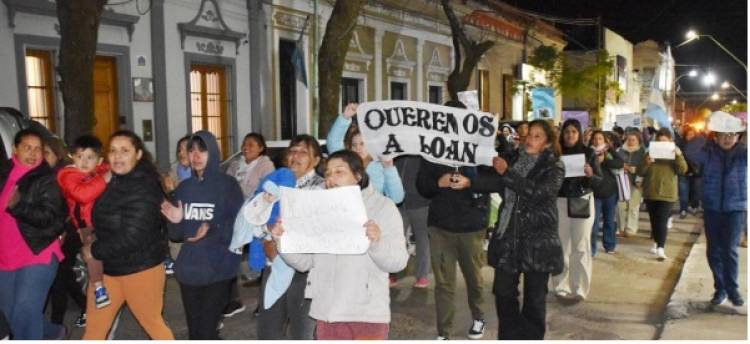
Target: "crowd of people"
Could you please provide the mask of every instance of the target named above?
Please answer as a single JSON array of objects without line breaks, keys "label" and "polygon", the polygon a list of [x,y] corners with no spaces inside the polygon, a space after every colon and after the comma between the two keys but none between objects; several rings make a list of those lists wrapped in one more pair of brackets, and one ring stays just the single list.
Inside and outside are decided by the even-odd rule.
[{"label": "crowd of people", "polygon": [[[105,145],[89,134],[75,139],[69,151],[60,140],[26,128],[15,135],[12,158],[0,164],[0,338],[9,333],[15,339],[67,339],[71,333],[63,320],[70,297],[81,311],[73,324],[85,328],[84,339],[108,339],[125,303],[151,339],[175,339],[163,316],[166,277],[173,272],[181,293],[189,339],[218,339],[223,317],[245,310],[237,292],[238,277],[244,245],[252,277],[261,281],[256,312],[258,339],[388,339],[391,319],[390,289],[400,284],[394,275],[405,268],[413,245],[415,288],[428,288],[430,269],[434,276],[437,339],[449,339],[455,332],[457,266],[465,282],[472,321],[465,330],[469,339],[481,339],[485,332],[483,265],[494,267],[493,291],[499,322],[498,339],[544,339],[546,326],[546,296],[549,291],[565,302],[584,302],[591,291],[592,261],[600,246],[606,254],[617,254],[617,242],[639,234],[638,216],[643,202],[649,214],[653,259],[668,260],[664,250],[675,205],[681,218],[703,214],[715,291],[711,304],[744,304],[739,288],[737,247],[746,233],[746,162],[745,123],[722,111],[712,114],[706,135],[691,127],[654,129],[616,128],[609,132],[585,127],[572,118],[557,127],[543,120],[500,126],[492,166],[447,167],[412,155],[390,159],[369,154],[354,120],[358,104],[349,104],[333,123],[327,138],[327,155],[314,137],[302,134],[292,139],[276,166],[269,157],[264,136],[254,132],[244,136],[239,157],[223,172],[217,137],[205,130],[180,138],[170,171],[159,171],[140,137],[128,129],[115,132]],[[358,185],[369,220],[361,226],[371,245],[363,255],[280,253],[277,245],[284,235],[284,223],[277,213],[261,220],[249,218],[247,208],[274,197],[280,184],[309,191]],[[650,142],[675,142],[674,159],[653,158],[649,153]],[[565,155],[581,154],[585,160],[582,176],[566,177]],[[492,209],[489,195],[495,193],[503,199],[498,209]],[[497,221],[488,224],[488,213],[497,211]],[[44,317],[47,300],[51,305],[51,318]],[[447,106],[464,107],[458,101]]]}]

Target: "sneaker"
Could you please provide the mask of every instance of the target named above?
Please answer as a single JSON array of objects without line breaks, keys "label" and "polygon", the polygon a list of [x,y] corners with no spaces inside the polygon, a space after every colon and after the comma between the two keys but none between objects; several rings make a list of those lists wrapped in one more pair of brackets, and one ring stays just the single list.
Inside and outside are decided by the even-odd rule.
[{"label": "sneaker", "polygon": [[389,279],[389,286],[390,288],[394,288],[398,285],[397,280],[394,276],[390,276]]},{"label": "sneaker", "polygon": [[681,219],[685,219],[687,216],[687,211],[683,210],[681,212],[680,210],[679,218]]},{"label": "sneaker", "polygon": [[711,305],[717,306],[721,305],[726,302],[727,298],[727,294],[725,292],[721,291],[716,291],[713,297],[710,301]]},{"label": "sneaker", "polygon": [[421,278],[418,278],[413,286],[414,288],[418,288],[423,289],[428,287],[429,286],[429,282],[428,278],[424,277],[419,277]]},{"label": "sneaker", "polygon": [[83,328],[86,327],[86,321],[87,317],[85,312],[83,312],[79,314],[79,315],[76,319],[74,325],[79,328]]},{"label": "sneaker", "polygon": [[606,253],[609,254],[614,254],[616,253],[615,249],[610,249],[612,250],[606,250]]},{"label": "sneaker", "polygon": [[170,275],[174,274],[174,260],[170,259],[172,258],[167,258],[164,263],[165,270],[165,274],[168,275]]},{"label": "sneaker", "polygon": [[689,211],[691,215],[696,216],[697,212],[698,212],[698,208],[689,207],[688,210]]},{"label": "sneaker", "polygon": [[673,217],[669,217],[668,221],[667,226],[668,229],[672,229],[673,227]]},{"label": "sneaker", "polygon": [[736,290],[732,292],[730,292],[728,296],[733,305],[737,307],[744,305],[744,301],[740,293]]},{"label": "sneaker", "polygon": [[231,301],[225,308],[223,312],[223,317],[225,318],[229,318],[246,310],[246,306],[240,302],[236,301]]},{"label": "sneaker", "polygon": [[467,336],[470,339],[477,340],[475,339],[480,339],[482,338],[484,334],[485,324],[485,320],[481,319],[479,320],[474,320],[472,326],[469,330]]},{"label": "sneaker", "polygon": [[99,309],[103,308],[107,306],[111,303],[105,288],[104,287],[100,287],[95,289],[95,304],[97,309]]},{"label": "sneaker", "polygon": [[218,325],[217,326],[217,331],[222,330],[224,327],[224,323],[223,321],[219,321]]},{"label": "sneaker", "polygon": [[438,340],[449,340],[449,337],[448,336],[444,336],[440,335],[435,339]]},{"label": "sneaker", "polygon": [[656,254],[657,258],[659,261],[663,261],[667,259],[668,257],[665,255],[664,248],[661,248],[661,247],[657,249],[657,253]]},{"label": "sneaker", "polygon": [[562,291],[556,291],[555,294],[556,297],[563,299],[568,299],[570,298],[570,294],[568,292]]},{"label": "sneaker", "polygon": [[649,251],[653,254],[657,254],[658,247],[656,243],[654,243],[652,247]]}]

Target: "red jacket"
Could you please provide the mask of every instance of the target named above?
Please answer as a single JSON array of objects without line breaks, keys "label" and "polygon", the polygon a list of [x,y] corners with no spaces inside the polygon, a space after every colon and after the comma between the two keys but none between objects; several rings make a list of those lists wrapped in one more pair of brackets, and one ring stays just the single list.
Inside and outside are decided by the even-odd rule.
[{"label": "red jacket", "polygon": [[[62,169],[58,172],[57,179],[68,207],[68,211],[74,225],[78,228],[92,226],[91,216],[95,200],[103,193],[106,188],[107,184],[103,176],[109,170],[109,166],[105,163],[98,166],[93,174],[85,173],[74,166],[69,166]],[[76,216],[76,206],[80,207],[79,208],[79,216]],[[83,220],[84,224],[78,224],[78,217]]]}]

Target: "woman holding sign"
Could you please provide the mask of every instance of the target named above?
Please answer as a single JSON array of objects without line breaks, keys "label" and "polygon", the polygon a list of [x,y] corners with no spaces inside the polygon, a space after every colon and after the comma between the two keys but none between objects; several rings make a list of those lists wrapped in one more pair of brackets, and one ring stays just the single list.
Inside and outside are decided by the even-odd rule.
[{"label": "woman holding sign", "polygon": [[[269,301],[268,305],[264,304],[264,297],[260,297],[257,334],[260,340],[271,340],[285,339],[286,328],[288,323],[290,335],[288,339],[299,340],[312,340],[315,329],[315,321],[309,316],[311,302],[305,296],[308,275],[307,271],[295,271],[282,260],[276,261],[278,254],[275,243],[271,241],[264,241],[267,259],[274,263],[263,273],[260,295],[272,294],[274,290],[280,293],[275,295],[273,304]],[[315,170],[322,158],[321,148],[315,138],[309,135],[299,135],[292,139],[286,152],[286,165],[294,174],[296,180],[295,189],[318,190],[325,188],[325,181]],[[280,286],[275,282],[286,281]]]},{"label": "woman holding sign", "polygon": [[339,115],[329,131],[326,142],[329,154],[332,154],[345,148],[352,151],[358,155],[362,160],[371,183],[376,190],[392,200],[397,204],[402,202],[404,198],[404,188],[400,177],[397,170],[394,166],[392,159],[375,161],[365,148],[363,139],[356,125],[351,125],[352,117],[356,115],[358,103],[351,103],[346,106],[343,114]]},{"label": "woman holding sign", "polygon": [[[312,299],[309,316],[317,320],[317,340],[384,340],[388,338],[390,318],[390,296],[388,274],[400,271],[406,267],[408,256],[405,246],[402,223],[398,210],[392,201],[383,196],[370,185],[365,169],[358,155],[350,151],[339,151],[329,156],[325,171],[325,184],[328,189],[339,187],[358,185],[362,190],[362,195],[369,221],[363,224],[362,230],[370,241],[370,246],[366,253],[354,255],[316,254],[281,254],[284,260],[298,271],[309,271],[308,283],[305,292],[306,297]],[[276,241],[283,238],[284,229],[280,219],[272,229],[272,233]]]},{"label": "woman holding sign", "polygon": [[[530,123],[529,134],[521,147],[507,156],[493,158],[494,172],[481,171],[474,183],[473,189],[488,192],[499,192],[504,200],[499,211],[499,220],[491,238],[488,250],[489,264],[495,268],[494,292],[499,322],[498,339],[517,340],[544,340],[546,321],[546,300],[547,286],[550,275],[561,273],[564,263],[558,231],[558,213],[556,205],[556,195],[564,179],[564,165],[559,159],[560,149],[557,144],[554,130],[547,121],[538,120]],[[523,274],[523,309],[519,305],[518,299],[519,293],[518,288],[521,274]]]},{"label": "woman holding sign", "polygon": [[656,135],[656,142],[666,142],[671,143],[670,148],[674,153],[674,157],[670,159],[656,159],[652,158],[657,152],[657,147],[664,146],[652,143],[646,156],[638,168],[638,174],[644,177],[643,182],[643,197],[647,205],[653,236],[655,242],[651,251],[661,262],[667,258],[664,251],[667,234],[667,224],[670,217],[674,203],[678,201],[678,174],[683,176],[687,171],[687,164],[680,149],[674,145],[672,134],[668,128],[660,128]]},{"label": "woman holding sign", "polygon": [[[575,119],[569,119],[562,125],[562,134],[559,141],[562,148],[562,156],[577,156],[584,160],[583,173],[570,177],[566,177],[558,193],[557,205],[559,216],[559,234],[563,249],[565,265],[562,273],[552,278],[554,291],[557,297],[578,302],[584,300],[588,294],[591,280],[592,257],[591,252],[591,232],[594,220],[594,206],[593,185],[600,180],[602,174],[594,150],[584,145],[582,128],[579,121]],[[570,167],[580,168],[580,166],[566,166],[566,170]]]}]

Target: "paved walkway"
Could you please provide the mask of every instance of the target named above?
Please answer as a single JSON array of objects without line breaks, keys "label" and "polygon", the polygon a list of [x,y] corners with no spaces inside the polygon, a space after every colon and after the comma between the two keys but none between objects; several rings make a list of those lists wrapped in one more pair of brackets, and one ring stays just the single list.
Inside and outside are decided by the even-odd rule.
[{"label": "paved walkway", "polygon": [[[667,261],[659,262],[649,252],[652,242],[649,238],[648,214],[641,213],[640,231],[637,236],[618,240],[617,254],[605,254],[603,248],[594,259],[591,293],[585,302],[573,305],[560,304],[551,293],[548,299],[548,326],[547,339],[629,339],[688,338],[693,339],[746,338],[746,327],[738,323],[746,321],[746,317],[721,315],[736,320],[737,325],[724,330],[713,322],[703,322],[701,317],[691,315],[688,319],[669,322],[663,332],[665,308],[676,285],[685,262],[702,229],[702,220],[690,216],[682,221],[675,216],[674,227],[670,230],[666,247]],[[411,287],[415,280],[410,275],[413,265],[411,261],[406,270],[399,275],[399,286],[392,290],[391,339],[432,339],[436,338],[435,319],[434,289],[418,290]],[[241,298],[248,307],[247,311],[225,320],[225,326],[220,335],[227,339],[256,339],[256,319],[251,315],[257,301],[258,286],[240,287]],[[187,339],[187,332],[177,282],[171,277],[167,284],[165,299],[165,316],[178,339]],[[464,339],[471,322],[463,280],[460,275],[456,295],[457,314],[452,338]],[[487,321],[486,339],[497,339],[497,319],[491,287],[493,268],[485,267],[482,272],[485,280],[485,317]],[[126,310],[116,339],[146,339],[145,334]],[[711,280],[705,261],[696,260],[695,266],[705,266],[704,272],[699,269],[690,272],[691,277],[710,286]],[[697,337],[686,334],[686,330],[704,330],[704,337]],[[709,296],[695,295],[696,303],[708,300]],[[76,310],[70,310],[67,319],[72,323]],[[82,331],[76,328],[72,338],[80,338]],[[705,312],[697,315],[704,317],[714,316]],[[743,264],[743,280],[746,268]],[[715,334],[721,331],[732,333]]]}]

